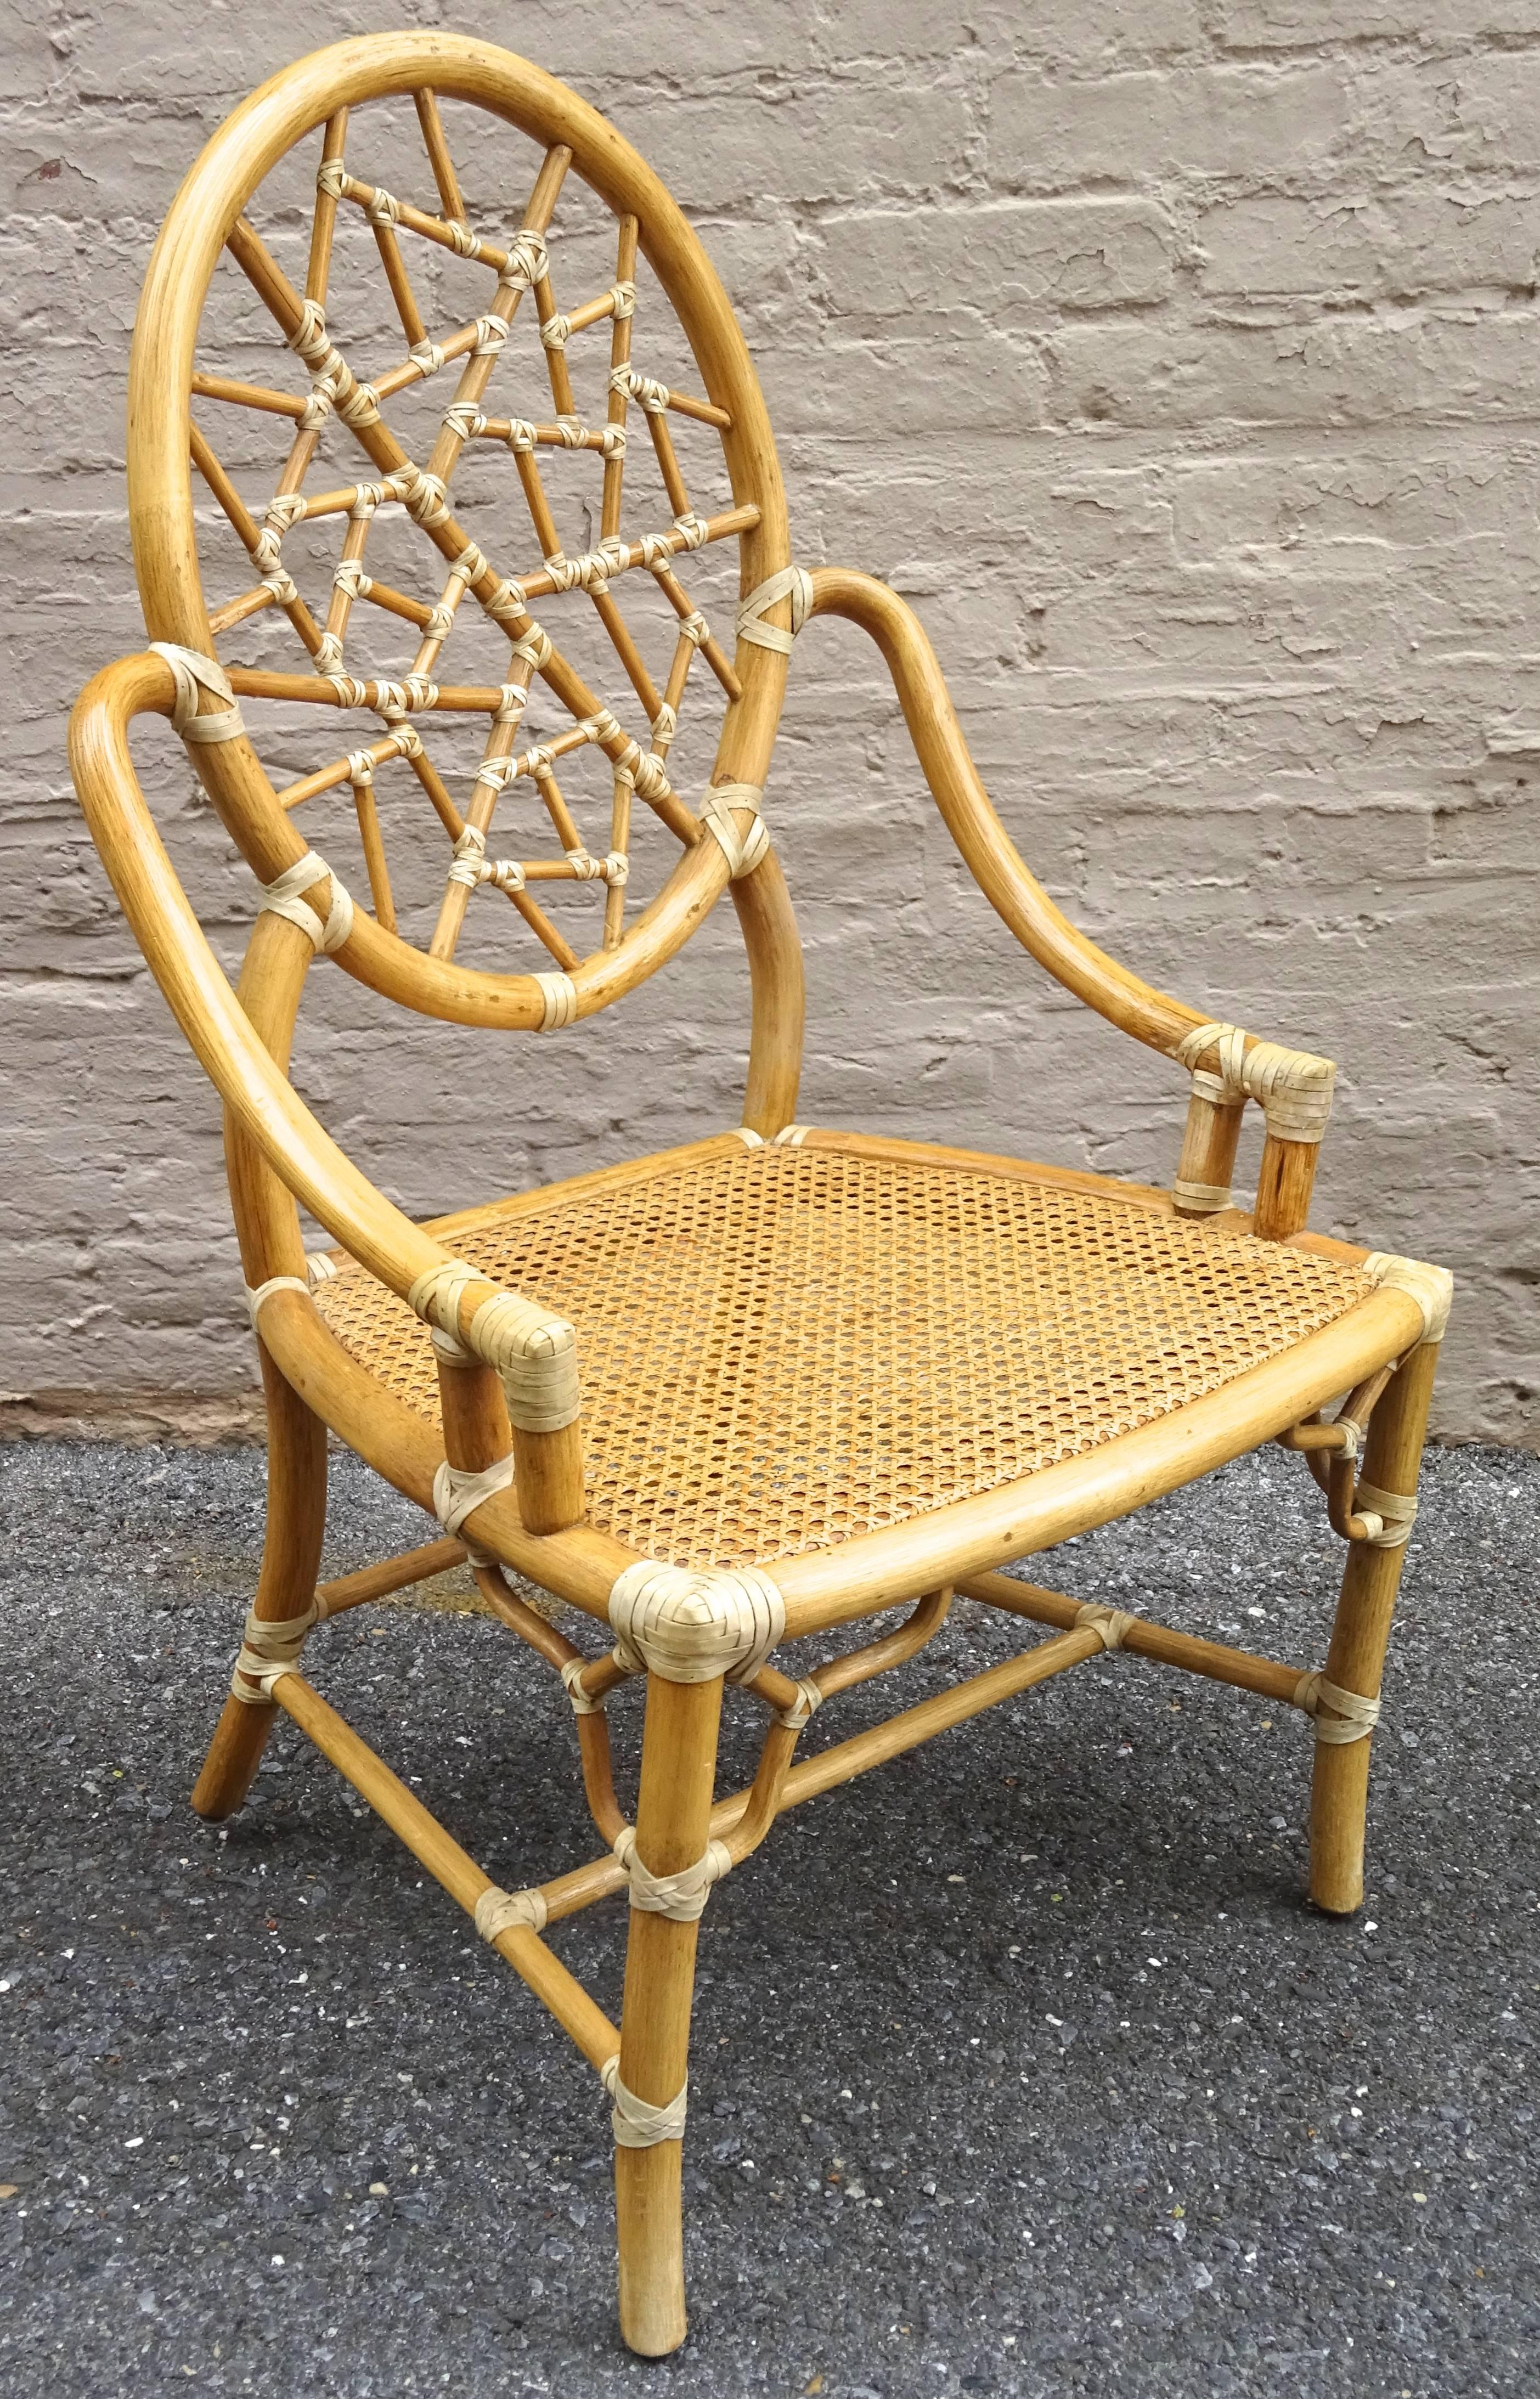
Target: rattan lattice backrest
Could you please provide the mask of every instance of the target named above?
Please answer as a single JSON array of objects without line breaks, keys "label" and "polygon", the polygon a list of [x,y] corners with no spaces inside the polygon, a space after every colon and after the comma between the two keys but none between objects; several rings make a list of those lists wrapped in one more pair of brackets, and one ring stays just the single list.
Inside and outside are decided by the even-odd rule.
[{"label": "rattan lattice backrest", "polygon": [[[286,70],[227,121],[188,176],[156,244],[135,327],[129,506],[149,635],[217,657],[232,675],[247,734],[193,748],[197,771],[258,879],[271,885],[313,846],[358,896],[342,964],[385,995],[440,1017],[516,1026],[560,1023],[607,1004],[671,956],[760,843],[750,793],[764,781],[787,670],[789,535],[774,447],[746,346],[699,242],[656,177],[593,109],[525,61],[451,35],[398,34],[344,43]],[[724,640],[741,596],[781,586]],[[707,796],[727,782],[737,808]]]}]

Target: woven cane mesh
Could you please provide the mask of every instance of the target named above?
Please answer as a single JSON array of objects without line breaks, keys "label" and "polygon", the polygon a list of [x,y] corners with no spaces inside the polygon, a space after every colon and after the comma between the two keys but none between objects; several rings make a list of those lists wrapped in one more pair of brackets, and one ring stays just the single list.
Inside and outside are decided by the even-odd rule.
[{"label": "woven cane mesh", "polygon": [[[589,1519],[642,1553],[682,1565],[742,1565],[823,1548],[1016,1480],[1141,1426],[1226,1384],[1344,1313],[1373,1288],[1356,1267],[1248,1238],[1215,1238],[1139,1207],[1046,1183],[803,1146],[717,1155],[514,1216],[497,1206],[453,1236],[454,1251],[494,1281],[568,1314],[578,1328]],[[427,1334],[401,1303],[357,1267],[320,1286],[316,1304],[341,1342],[421,1416],[438,1421],[437,1378]]]}]

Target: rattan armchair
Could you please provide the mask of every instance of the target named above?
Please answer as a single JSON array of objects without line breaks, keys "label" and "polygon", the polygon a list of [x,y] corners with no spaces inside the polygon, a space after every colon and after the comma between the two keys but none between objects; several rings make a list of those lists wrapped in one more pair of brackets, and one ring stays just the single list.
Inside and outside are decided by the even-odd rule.
[{"label": "rattan armchair", "polygon": [[[1308,1233],[1305,1217],[1334,1070],[1155,991],[1077,934],[1026,870],[978,779],[926,635],[901,598],[861,573],[796,565],[765,406],[731,307],[681,209],[609,122],[536,67],[467,38],[421,32],[345,41],[279,74],[222,127],[186,177],[153,252],[132,346],[128,485],[148,648],[99,672],[74,710],[71,750],[79,796],[124,909],[169,1005],[225,1104],[230,1186],[270,1418],[269,1524],[256,1598],[193,1805],[209,1819],[238,1809],[280,1710],[343,1771],[565,2028],[608,2089],[615,2130],[622,2332],[636,2350],[661,2354],[683,2338],[681,2163],[696,1923],[715,1880],[744,1864],[784,1810],[1037,1683],[1118,1648],[1295,1706],[1314,1721],[1311,1894],[1329,1912],[1358,1905],[1371,1730],[1451,1282],[1444,1271]],[[861,626],[881,649],[934,799],[982,892],[1042,968],[1119,1030],[1171,1059],[1190,1086],[1172,1190],[796,1122],[804,1000],[799,939],[763,803],[795,637],[830,614]],[[672,957],[729,890],[751,965],[752,1021],[742,1122],[675,1149],[420,1226],[392,1205],[321,1129],[286,1071],[306,977],[324,956],[375,994],[439,1021],[565,1040]],[[573,1723],[601,1854],[527,1890],[499,1890],[301,1671],[316,1623],[462,1559]],[[1303,1452],[1347,1551],[1342,1602],[1322,1665],[1277,1663],[1002,1575],[1001,1565],[1116,1517],[1271,1440]],[[139,789],[128,736],[140,716],[167,717],[258,890],[238,995],[217,964]],[[1051,1629],[1007,1662],[795,1762],[814,1711],[924,1647],[958,1595]],[[329,1429],[439,1521],[441,1538],[317,1591]],[[565,1968],[549,1935],[565,1916],[624,1892],[631,1912],[619,2027]],[[616,1800],[604,1702],[629,1677],[647,1687],[634,1823]],[[724,1680],[764,1724],[752,1787],[720,1798],[713,1779]],[[533,142],[523,215],[467,212],[456,171],[462,131],[483,176]],[[414,805],[442,850],[437,886],[399,909],[387,854]],[[736,640],[714,633],[690,594],[713,544],[737,545]],[[772,1662],[778,1644],[903,1613],[798,1681]],[[1255,1208],[1232,1203],[1232,1166],[1247,1102],[1266,1118]],[[262,713],[291,757],[307,724],[315,766],[278,790],[259,760]],[[715,765],[688,786],[673,750],[716,709]],[[222,543],[244,571],[210,606],[199,562]],[[219,452],[262,461],[270,498],[248,504]],[[602,635],[612,673],[601,696],[575,659]],[[485,955],[522,943],[520,971],[464,962],[471,933]],[[519,1595],[509,1569],[567,1605],[550,1620]],[[196,516],[190,461],[228,527]],[[578,826],[585,783],[604,813],[592,846]],[[302,1206],[331,1243],[306,1255]],[[587,548],[561,547],[586,501]]]}]

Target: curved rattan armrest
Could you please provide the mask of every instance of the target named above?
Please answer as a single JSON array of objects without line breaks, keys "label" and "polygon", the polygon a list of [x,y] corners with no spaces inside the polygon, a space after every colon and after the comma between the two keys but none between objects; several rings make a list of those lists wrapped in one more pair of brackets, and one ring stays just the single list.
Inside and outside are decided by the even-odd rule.
[{"label": "curved rattan armrest", "polygon": [[1175,1187],[1178,1208],[1187,1214],[1217,1213],[1231,1206],[1229,1179],[1243,1102],[1251,1097],[1263,1108],[1267,1128],[1254,1228],[1271,1238],[1283,1238],[1304,1227],[1318,1147],[1330,1110],[1335,1070],[1331,1062],[1209,1020],[1204,1013],[1155,988],[1100,949],[1070,923],[1030,872],[1002,825],[971,759],[939,662],[924,628],[904,601],[888,587],[859,572],[824,568],[811,574],[807,615],[843,616],[867,631],[884,654],[933,798],[975,881],[1016,937],[1064,987],[1127,1034],[1180,1062],[1193,1076],[1188,1126]]},{"label": "curved rattan armrest", "polygon": [[70,757],[77,794],[119,901],[182,1031],[230,1110],[290,1190],[358,1262],[448,1337],[502,1376],[517,1449],[575,1426],[578,1411],[574,1328],[558,1313],[495,1287],[468,1268],[385,1197],[321,1129],[263,1045],[212,953],[168,856],[138,782],[127,739],[131,720],[144,712],[170,713],[174,694],[172,672],[161,657],[150,653],[120,660],[95,676],[76,703],[70,724]]},{"label": "curved rattan armrest", "polygon": [[[1156,989],[1103,952],[1067,919],[1033,875],[1002,825],[970,756],[939,663],[919,618],[898,593],[867,574],[825,567],[812,572],[809,615],[839,616],[859,626],[871,636],[885,657],[933,798],[974,878],[997,913],[1033,956],[1067,989],[1119,1028],[1192,1068],[1223,1073],[1219,1033],[1205,1013]],[[1191,1037],[1207,1028],[1215,1038],[1195,1050]],[[1272,1047],[1246,1033],[1245,1050]],[[1331,1063],[1313,1060],[1330,1082]]]}]

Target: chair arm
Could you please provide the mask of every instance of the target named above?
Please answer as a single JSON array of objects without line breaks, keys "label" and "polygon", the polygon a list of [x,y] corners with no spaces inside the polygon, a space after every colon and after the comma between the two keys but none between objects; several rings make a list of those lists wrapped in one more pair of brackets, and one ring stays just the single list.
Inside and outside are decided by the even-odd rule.
[{"label": "chair arm", "polygon": [[[176,698],[172,672],[161,657],[148,653],[119,661],[94,677],[74,706],[70,724],[70,757],[77,795],[119,901],[172,1012],[223,1102],[289,1189],[355,1258],[453,1344],[497,1372],[503,1381],[522,1484],[543,1488],[561,1484],[561,1522],[572,1523],[582,1513],[575,1332],[565,1318],[515,1294],[501,1292],[419,1227],[379,1191],[330,1137],[304,1105],[257,1034],[214,956],[180,884],[141,790],[128,748],[128,724],[142,712],[170,714]],[[566,1467],[551,1452],[554,1436]]]},{"label": "chair arm", "polygon": [[974,880],[1019,941],[1065,988],[1126,1033],[1186,1066],[1193,1077],[1193,1104],[1175,1197],[1184,1213],[1206,1213],[1229,1205],[1228,1183],[1242,1105],[1249,1096],[1263,1105],[1268,1132],[1255,1229],[1276,1239],[1301,1227],[1336,1072],[1331,1061],[1261,1039],[1242,1029],[1211,1022],[1203,1012],[1151,986],[1088,940],[1060,911],[1028,868],[1004,829],[973,764],[936,654],[916,615],[892,589],[858,571],[826,568],[812,572],[806,615],[840,616],[867,630],[885,657],[932,796]]}]

